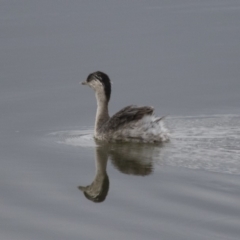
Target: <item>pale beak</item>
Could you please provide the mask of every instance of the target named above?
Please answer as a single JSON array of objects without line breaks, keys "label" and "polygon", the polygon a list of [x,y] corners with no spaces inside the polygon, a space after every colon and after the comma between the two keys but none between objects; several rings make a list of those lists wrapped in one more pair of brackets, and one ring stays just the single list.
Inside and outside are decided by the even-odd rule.
[{"label": "pale beak", "polygon": [[84,192],[87,190],[87,185],[86,187],[84,186],[79,186],[78,189]]},{"label": "pale beak", "polygon": [[85,80],[84,82],[79,82],[83,85],[87,85],[88,84]]}]

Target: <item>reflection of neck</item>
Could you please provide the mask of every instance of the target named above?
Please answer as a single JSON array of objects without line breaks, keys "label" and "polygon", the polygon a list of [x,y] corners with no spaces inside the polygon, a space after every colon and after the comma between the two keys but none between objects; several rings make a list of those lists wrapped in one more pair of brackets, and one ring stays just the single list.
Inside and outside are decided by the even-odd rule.
[{"label": "reflection of neck", "polygon": [[97,148],[96,151],[96,161],[95,159],[96,163],[95,161],[96,167],[96,174],[95,179],[98,178],[105,178],[106,174],[107,174],[106,171],[108,155],[106,151],[102,150],[101,148]]},{"label": "reflection of neck", "polygon": [[105,95],[102,93],[97,93],[96,91],[97,106],[97,110],[95,122],[95,134],[99,131],[100,127],[109,119],[108,108],[108,101],[106,99]]}]

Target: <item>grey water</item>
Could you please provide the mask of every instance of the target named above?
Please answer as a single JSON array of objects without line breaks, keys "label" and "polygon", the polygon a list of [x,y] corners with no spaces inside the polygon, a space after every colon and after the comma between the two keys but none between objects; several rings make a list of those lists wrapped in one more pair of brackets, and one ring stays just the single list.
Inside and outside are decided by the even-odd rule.
[{"label": "grey water", "polygon": [[[22,240],[39,239],[121,239],[214,240],[239,239],[240,231],[240,56],[240,2],[232,0],[120,1],[56,1],[0,0],[0,216],[0,239]],[[92,137],[96,106],[94,94],[90,89],[79,85],[89,73],[97,70],[105,71],[113,81],[110,109],[111,114],[130,104],[154,106],[157,116],[166,116],[165,123],[172,139],[168,142],[160,145],[114,143],[110,144],[96,143]]]}]

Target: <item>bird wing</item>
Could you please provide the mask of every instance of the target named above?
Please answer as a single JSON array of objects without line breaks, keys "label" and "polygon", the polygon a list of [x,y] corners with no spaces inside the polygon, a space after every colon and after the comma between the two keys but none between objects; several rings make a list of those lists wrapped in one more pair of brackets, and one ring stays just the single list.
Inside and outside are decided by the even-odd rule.
[{"label": "bird wing", "polygon": [[152,107],[147,106],[139,107],[134,105],[130,105],[122,109],[111,117],[109,120],[108,125],[108,129],[116,129],[123,125],[124,125],[133,121],[136,121],[142,119],[144,116],[153,114],[154,108]]}]

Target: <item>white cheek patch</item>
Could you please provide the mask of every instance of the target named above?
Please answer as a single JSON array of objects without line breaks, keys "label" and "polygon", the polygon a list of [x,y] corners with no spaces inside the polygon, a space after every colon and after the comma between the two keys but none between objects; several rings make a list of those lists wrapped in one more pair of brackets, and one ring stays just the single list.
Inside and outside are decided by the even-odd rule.
[{"label": "white cheek patch", "polygon": [[91,81],[89,85],[94,89],[97,90],[99,90],[103,88],[102,83],[101,83],[98,81]]}]

